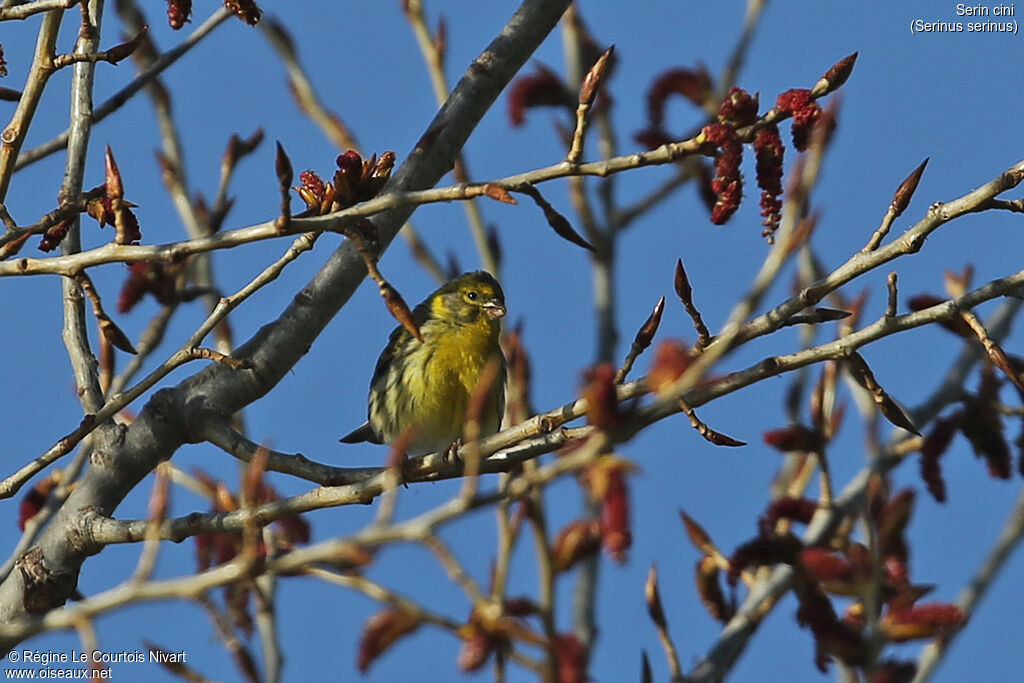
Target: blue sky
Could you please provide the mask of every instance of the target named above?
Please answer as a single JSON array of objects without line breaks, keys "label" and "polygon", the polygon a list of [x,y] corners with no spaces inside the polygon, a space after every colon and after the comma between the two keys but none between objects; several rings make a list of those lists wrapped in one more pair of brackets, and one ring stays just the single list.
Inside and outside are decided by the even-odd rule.
[{"label": "blue sky", "polygon": [[[841,6],[831,3],[770,3],[738,82],[768,105],[785,89],[810,86],[837,60],[858,50],[856,69],[840,93],[839,127],[813,201],[821,213],[814,244],[823,263],[834,267],[862,245],[877,226],[898,183],[927,156],[932,160],[898,232],[920,218],[930,203],[959,197],[1024,158],[1018,145],[1022,91],[1016,64],[1020,37],[1011,34],[911,33],[914,20],[958,22],[955,3],[869,1]],[[785,377],[733,394],[699,411],[706,423],[751,445],[740,449],[715,449],[699,438],[681,417],[660,423],[620,449],[642,469],[631,481],[635,543],[626,565],[602,564],[599,614],[602,631],[591,672],[597,681],[634,680],[643,647],[661,681],[668,672],[642,600],[643,579],[652,560],[659,566],[662,596],[682,663],[688,668],[719,632],[694,595],[692,572],[698,555],[686,539],[675,511],[686,508],[727,551],[751,537],[779,456],[761,443],[761,432],[784,424]],[[226,226],[239,227],[269,219],[278,211],[272,140],[281,140],[296,167],[329,173],[338,152],[298,111],[287,91],[283,70],[258,31],[230,20],[167,74],[193,189],[212,197],[226,139],[262,127],[269,139],[240,167],[231,191],[238,198]],[[265,4],[296,36],[301,58],[326,105],[349,123],[366,151],[395,150],[401,162],[437,110],[421,58],[397,2],[340,3],[317,0],[296,11],[289,2]],[[672,267],[684,258],[697,302],[713,332],[751,281],[765,253],[753,191],[728,226],[714,227],[690,186],[633,226],[622,238],[618,274],[621,359],[633,333],[660,295],[670,298],[659,337],[694,338],[690,323],[672,296]],[[385,449],[336,443],[365,416],[365,386],[392,322],[372,286],[364,286],[277,389],[245,412],[251,437],[319,461],[346,465],[379,464]],[[534,404],[545,411],[571,400],[595,352],[590,269],[585,252],[553,236],[535,207],[487,204],[482,209],[501,237],[510,320],[523,320],[534,366]],[[582,4],[583,16],[599,42],[616,45],[615,116],[622,154],[636,149],[631,135],[645,125],[645,89],[663,69],[702,63],[718,75],[739,34],[743,3],[642,2]],[[41,452],[81,419],[60,337],[59,286],[55,279],[8,279],[1,283],[7,308],[0,346],[8,362],[4,387],[5,474]],[[910,534],[913,579],[937,585],[934,600],[954,600],[999,532],[1021,484],[991,480],[961,437],[944,460],[950,502],[939,506],[924,493],[913,462],[896,472],[894,483],[920,489]],[[379,607],[364,596],[306,579],[281,582],[280,609],[286,680],[353,679],[356,643],[363,623]],[[911,293],[942,292],[942,272],[974,263],[976,284],[1020,269],[1019,217],[987,213],[955,221],[930,238],[923,251],[844,289],[850,296],[869,288],[866,322],[884,311],[886,273],[898,272],[902,307]],[[165,193],[151,152],[159,145],[149,101],[140,97],[96,127],[85,186],[102,183],[103,145],[112,145],[148,244],[182,239],[182,228]],[[100,644],[105,652],[140,649],[140,637],[189,654],[189,663],[214,679],[233,680],[236,672],[199,607],[177,602],[128,609],[96,621]],[[1010,583],[1024,568],[1016,554],[934,680],[1009,680],[1024,666],[1022,653],[994,634],[1014,634],[1024,601]],[[549,109],[532,111],[524,128],[510,129],[503,96],[470,139],[465,154],[473,179],[486,180],[554,163],[562,157]],[[929,396],[961,344],[953,335],[929,328],[881,341],[861,351],[884,386],[909,407]],[[811,635],[796,628],[790,598],[766,621],[730,680],[816,680]],[[460,620],[470,607],[429,555],[419,548],[395,547],[381,553],[368,575]],[[517,3],[432,2],[427,7],[432,24],[442,12],[448,21],[448,74],[452,83],[504,23]],[[425,627],[375,663],[365,680],[456,678],[456,639]],[[330,234],[231,317],[235,338],[243,341],[282,310],[340,240]],[[433,205],[416,212],[413,219],[437,255],[454,253],[465,270],[479,266],[460,206]],[[24,223],[53,208],[64,159],[56,155],[17,174],[6,206]],[[481,511],[441,532],[479,582],[485,583],[494,547],[494,515]],[[225,293],[237,290],[288,247],[288,239],[216,254],[217,279]],[[80,583],[88,595],[130,576],[139,548],[117,546],[86,563]],[[396,239],[380,267],[411,303],[422,299],[435,285]],[[0,24],[0,39],[11,74],[0,85],[20,88],[39,19]],[[55,75],[27,144],[41,143],[66,125],[68,73]],[[834,477],[844,483],[864,465],[863,428],[851,413],[831,454]],[[310,514],[315,540],[353,532],[372,519],[374,508],[342,508]],[[208,445],[184,447],[173,459],[184,470],[199,467],[233,482],[236,462]],[[726,359],[720,370],[744,368],[766,355],[795,349],[800,341],[791,328]],[[552,530],[580,514],[580,495],[575,482],[554,484],[547,496]],[[456,489],[429,483],[400,492],[399,516],[410,516],[444,500]],[[656,167],[623,175],[616,186],[622,204],[642,196],[672,172]],[[192,543],[164,548],[157,576],[178,576],[194,568]],[[524,543],[515,554],[510,594],[530,592],[535,583],[532,550]],[[98,67],[97,102],[130,80],[134,66]],[[198,307],[182,309],[170,330],[163,358],[202,320]],[[112,303],[125,272],[116,264],[92,273],[102,295]],[[668,107],[668,126],[682,133],[698,123],[696,112],[677,100]],[[136,338],[157,307],[150,299],[117,322]],[[165,50],[183,37],[167,29],[159,3],[150,3],[153,36]],[[29,649],[82,649],[74,633],[30,640]],[[169,680],[155,667],[116,665],[115,679]],[[561,40],[556,31],[534,58],[562,72]],[[151,478],[117,512],[128,519],[143,516]],[[0,527],[0,548],[14,546],[16,501],[4,501],[10,523]],[[174,491],[175,515],[206,507],[204,502],[184,491]],[[119,23],[109,5],[102,45],[119,42]],[[571,211],[561,183],[541,188],[558,209]],[[272,482],[284,494],[302,493],[310,485],[277,475]],[[100,246],[110,235],[86,225],[85,246]],[[787,297],[791,273],[768,295],[766,306]],[[572,577],[559,581],[559,604],[568,606]],[[60,43],[71,46],[75,14],[70,13]],[[197,3],[195,25],[217,3]],[[196,370],[190,366],[165,380],[169,385]],[[1005,345],[1010,354],[1021,347],[1016,334]],[[914,658],[917,645],[891,651]],[[0,102],[0,118],[14,107]]]}]

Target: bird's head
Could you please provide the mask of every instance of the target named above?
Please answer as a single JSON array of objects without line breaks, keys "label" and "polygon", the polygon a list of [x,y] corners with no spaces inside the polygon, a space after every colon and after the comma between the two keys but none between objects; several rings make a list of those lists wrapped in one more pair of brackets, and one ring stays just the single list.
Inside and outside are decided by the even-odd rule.
[{"label": "bird's head", "polygon": [[496,324],[507,312],[503,290],[495,278],[485,271],[474,271],[458,276],[444,285],[434,293],[431,302],[431,309],[435,318],[459,324],[472,324],[482,319]]}]

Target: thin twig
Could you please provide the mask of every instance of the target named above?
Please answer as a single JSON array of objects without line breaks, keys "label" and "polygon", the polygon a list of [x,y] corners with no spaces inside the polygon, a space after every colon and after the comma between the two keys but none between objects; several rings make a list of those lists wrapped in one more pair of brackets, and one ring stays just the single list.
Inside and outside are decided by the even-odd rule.
[{"label": "thin twig", "polygon": [[4,7],[0,8],[0,21],[17,20],[22,20],[38,13],[61,9],[68,9],[79,3],[79,0],[35,0],[35,1],[9,7]]},{"label": "thin twig", "polygon": [[277,596],[277,578],[271,574],[257,578],[254,582],[257,608],[256,615],[256,622],[260,637],[261,650],[264,664],[264,678],[267,683],[276,683],[280,682],[284,659],[281,650],[277,620],[276,600]]},{"label": "thin twig", "polygon": [[672,681],[681,680],[681,669],[676,648],[668,632],[668,626],[662,605],[657,582],[657,568],[652,564],[649,571],[645,585],[645,596],[650,617],[656,628],[659,639],[665,652],[669,667],[669,671]]},{"label": "thin twig", "polygon": [[712,429],[698,417],[693,409],[687,405],[684,399],[680,397],[678,401],[679,406],[688,419],[692,427],[706,440],[714,445],[736,447],[745,446],[746,442],[740,441],[726,435],[720,433]]},{"label": "thin twig", "polygon": [[708,328],[704,322],[700,312],[694,304],[692,296],[692,288],[681,259],[678,258],[674,276],[674,288],[688,315],[691,319],[698,336],[696,347],[699,350],[706,348],[712,342],[712,337]]},{"label": "thin twig", "polygon": [[967,311],[961,313],[961,318],[966,322],[982,344],[988,357],[995,366],[999,368],[1017,389],[1024,396],[1024,380],[1000,346],[991,338],[984,325],[973,312]]},{"label": "thin twig", "polygon": [[663,201],[671,196],[678,189],[695,177],[695,173],[692,169],[694,160],[689,158],[679,164],[679,169],[674,175],[643,197],[630,205],[617,209],[612,217],[617,230],[625,229],[648,212],[659,206]]},{"label": "thin twig", "polygon": [[41,23],[32,62],[32,66],[13,115],[9,123],[3,130],[0,148],[0,204],[5,201],[12,176],[17,167],[15,161],[27,135],[39,102],[50,77],[56,71],[51,67],[55,54],[55,45],[64,12],[59,10],[52,10],[45,15]]},{"label": "thin twig", "polygon": [[[448,98],[449,88],[444,69],[443,45],[432,36],[426,22],[422,0],[411,0],[403,5],[406,17],[412,29],[423,57],[438,105],[443,105]],[[463,204],[472,237],[484,269],[496,276],[500,276],[500,268],[499,257],[488,240],[486,226],[478,203],[471,200]],[[457,183],[469,183],[470,174],[464,156],[459,152],[453,162],[453,176]]]},{"label": "thin twig", "polygon": [[[518,538],[519,524],[513,525],[510,516],[510,508],[513,501],[503,500],[496,505],[495,514],[497,521],[496,556],[493,566],[492,576],[489,599],[494,604],[505,604],[511,560],[514,547]],[[510,475],[503,475],[502,479],[506,479]]]},{"label": "thin twig", "polygon": [[432,278],[441,285],[449,279],[448,275],[437,259],[426,246],[420,237],[418,232],[411,222],[407,222],[402,228],[400,233],[406,241],[414,258],[418,261]]},{"label": "thin twig", "polygon": [[170,479],[167,471],[169,466],[165,463],[157,468],[152,492],[149,503],[149,518],[150,524],[136,568],[132,576],[132,580],[140,583],[149,580],[155,567],[160,547],[159,530],[161,524],[166,518],[169,507]]},{"label": "thin twig", "polygon": [[262,34],[272,46],[285,67],[290,88],[295,99],[302,112],[311,119],[338,150],[359,150],[359,146],[351,130],[336,113],[325,108],[298,57],[294,41],[283,24],[275,18],[267,16],[258,25]]},{"label": "thin twig", "polygon": [[[300,453],[290,454],[266,449],[267,455],[266,469],[287,474],[325,486],[339,486],[367,479],[381,473],[381,467],[335,467],[321,464],[308,459]],[[202,438],[242,461],[248,463],[261,447],[233,428],[228,420],[217,420],[211,419],[204,423],[201,434]]]},{"label": "thin twig", "polygon": [[888,233],[895,219],[904,213],[916,189],[929,160],[927,157],[910,175],[905,178],[897,189],[879,228],[873,234],[866,245],[861,251],[865,253],[875,251]]},{"label": "thin twig", "polygon": [[[577,164],[581,160],[583,152],[587,126],[589,122],[589,114],[601,86],[604,73],[615,47],[611,46],[603,53],[582,78],[579,87],[578,105],[576,111],[576,121],[572,139],[566,158],[568,164]],[[580,46],[576,44],[577,52]],[[578,37],[578,32],[573,34]]]},{"label": "thin twig", "polygon": [[[528,503],[527,515],[533,530],[534,544],[538,567],[538,607],[545,636],[551,642],[556,635],[555,616],[556,612],[556,592],[554,588],[556,574],[553,567],[551,546],[548,536],[546,516],[542,489],[534,489],[526,499]],[[547,668],[552,674],[557,670],[554,652],[550,651],[547,654]],[[536,462],[529,462],[524,467],[535,470],[537,466]]]},{"label": "thin twig", "polygon": [[[99,651],[99,643],[92,620],[86,618],[78,622],[75,627],[82,645],[82,651],[90,653]],[[91,670],[99,669],[99,663],[95,661],[90,661],[89,666]]]},{"label": "thin twig", "polygon": [[496,356],[492,356],[487,362],[477,378],[477,382],[469,396],[462,436],[463,446],[460,451],[463,462],[463,484],[458,496],[467,502],[475,496],[478,487],[482,456],[480,450],[481,425],[496,383],[502,381],[503,365]]},{"label": "thin twig", "polygon": [[897,315],[898,307],[897,273],[895,271],[888,274],[887,279],[887,286],[888,296],[885,316],[890,318]]},{"label": "thin twig", "polygon": [[358,591],[379,602],[388,603],[411,614],[418,621],[438,626],[452,633],[457,633],[460,623],[448,617],[426,610],[418,602],[397,593],[365,577],[355,574],[344,574],[315,567],[310,567],[305,570],[306,574],[333,584]]},{"label": "thin twig", "polygon": [[[586,177],[569,177],[569,196],[588,241],[578,237],[567,221],[551,214],[550,205],[538,195],[533,199],[544,211],[550,225],[563,237],[592,251],[593,295],[595,314],[595,363],[613,363],[619,338],[614,281],[616,226],[612,223],[615,212],[613,177],[603,178],[599,184],[599,195],[604,215],[598,218],[588,195]],[[572,596],[573,632],[588,653],[592,649],[598,630],[595,608],[600,564],[597,555],[583,558],[579,564]],[[591,65],[583,63],[584,43],[587,38],[578,3],[574,3],[567,9],[562,22],[563,47],[569,88],[581,93],[585,80],[585,72]],[[589,109],[596,91],[592,90],[585,102],[581,97],[574,140],[570,142],[565,167],[579,167]],[[610,115],[606,109],[599,117],[601,128],[600,151],[605,158],[617,154],[614,127],[610,122]],[[586,496],[583,502],[582,516],[588,520],[600,515],[600,504]]]},{"label": "thin twig", "polygon": [[[418,325],[410,309],[398,291],[383,277],[378,267],[378,254],[371,250],[361,230],[364,224],[360,224],[345,231],[345,235],[355,246],[357,252],[363,260],[369,277],[378,285],[379,294],[384,300],[389,312],[402,326],[421,342],[423,338]],[[366,224],[370,229],[373,225]]]},{"label": "thin twig", "polygon": [[7,232],[12,232],[18,230],[17,225],[6,207],[2,204],[0,204],[0,221],[4,226]]},{"label": "thin twig", "polygon": [[[962,610],[966,622],[977,608],[980,602],[989,590],[1024,537],[1024,491],[1018,497],[994,545],[958,598],[955,604]],[[947,653],[958,632],[954,632],[947,636],[939,638],[927,644],[920,654],[914,683],[923,683],[930,678]]]},{"label": "thin twig", "polygon": [[[221,608],[205,592],[195,597],[197,603],[203,607],[212,622],[218,638],[226,651],[230,654],[242,671],[249,683],[254,683],[257,679],[255,672],[251,671],[253,660],[246,645],[237,636],[234,631],[234,623],[230,614],[225,610]],[[205,683],[208,679],[201,677],[201,683]]]},{"label": "thin twig", "polygon": [[625,360],[616,373],[613,381],[617,384],[624,382],[635,361],[644,350],[649,347],[660,324],[666,298],[661,297],[652,312],[638,331]]},{"label": "thin twig", "polygon": [[135,345],[137,353],[133,355],[120,373],[112,379],[105,393],[107,398],[122,391],[127,384],[141,368],[145,362],[163,340],[164,335],[173,315],[177,309],[177,302],[161,307],[159,311],[152,317]]},{"label": "thin twig", "polygon": [[[729,90],[736,82],[742,69],[746,56],[757,30],[758,23],[762,16],[764,8],[767,4],[767,0],[748,0],[743,22],[743,28],[735,46],[718,80],[719,84],[719,90],[715,99],[709,103],[709,108],[714,107],[725,98]],[[714,109],[710,109],[708,114],[714,114]]]},{"label": "thin twig", "polygon": [[445,543],[435,534],[431,533],[421,538],[421,543],[432,552],[445,571],[448,576],[454,583],[462,588],[474,605],[479,605],[487,602],[487,597]]},{"label": "thin twig", "polygon": [[146,31],[145,27],[130,40],[105,51],[76,52],[58,55],[53,59],[53,68],[60,69],[74,64],[86,62],[94,64],[101,62],[105,62],[115,65],[129,56],[136,50]]},{"label": "thin twig", "polygon": [[[103,393],[100,386],[97,361],[89,345],[82,291],[90,292],[97,318],[101,325],[106,317],[99,303],[99,298],[87,277],[83,276],[77,280],[62,281],[64,326],[62,335],[73,370],[79,397],[85,415],[94,415],[103,403]],[[58,197],[77,197],[82,191],[85,160],[92,129],[92,106],[95,63],[82,62],[74,65],[71,81],[71,104],[68,151],[65,165],[64,178]],[[76,52],[88,54],[96,51],[99,37],[102,5],[95,0],[90,0],[82,8],[78,39],[75,45]],[[81,248],[78,219],[72,221],[69,231],[60,244],[61,254],[65,256],[79,252]],[[100,430],[100,443],[104,443],[111,432],[106,421],[97,421],[92,424]],[[121,340],[127,340],[121,332]]]}]

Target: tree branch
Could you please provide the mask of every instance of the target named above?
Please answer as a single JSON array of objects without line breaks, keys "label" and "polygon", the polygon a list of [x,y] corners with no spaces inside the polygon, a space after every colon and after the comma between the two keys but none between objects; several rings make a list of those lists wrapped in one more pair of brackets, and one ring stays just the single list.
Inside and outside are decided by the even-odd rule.
[{"label": "tree branch", "polygon": [[57,36],[64,13],[59,10],[52,10],[45,15],[40,27],[30,73],[18,101],[18,105],[10,122],[0,135],[0,196],[0,204],[5,201],[12,176],[16,168],[14,163],[23,144],[42,95],[50,76],[55,72],[53,64]]},{"label": "tree branch", "polygon": [[[965,616],[965,621],[969,619],[1008,561],[1013,550],[1017,548],[1024,537],[1024,491],[1019,496],[995,544],[970,581],[955,602]],[[954,632],[948,636],[939,638],[925,645],[918,659],[918,670],[913,683],[922,683],[930,678],[948,652],[951,644],[958,632]]]}]

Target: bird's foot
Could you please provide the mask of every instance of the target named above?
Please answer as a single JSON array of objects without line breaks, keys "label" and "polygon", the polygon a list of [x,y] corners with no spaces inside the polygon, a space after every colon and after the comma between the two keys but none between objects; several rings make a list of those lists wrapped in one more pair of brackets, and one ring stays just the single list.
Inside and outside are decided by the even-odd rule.
[{"label": "bird's foot", "polygon": [[443,453],[443,459],[446,464],[461,464],[462,460],[458,454],[459,451],[463,444],[461,437],[448,446]]}]

